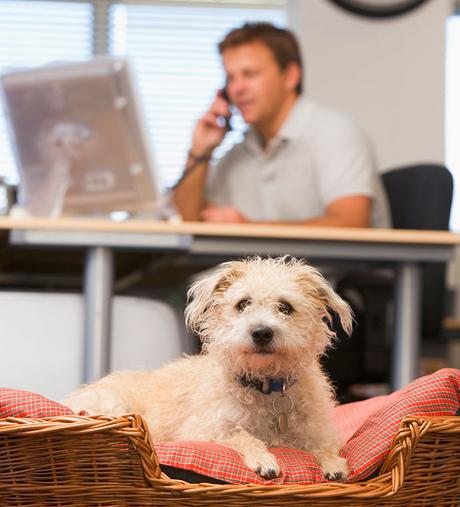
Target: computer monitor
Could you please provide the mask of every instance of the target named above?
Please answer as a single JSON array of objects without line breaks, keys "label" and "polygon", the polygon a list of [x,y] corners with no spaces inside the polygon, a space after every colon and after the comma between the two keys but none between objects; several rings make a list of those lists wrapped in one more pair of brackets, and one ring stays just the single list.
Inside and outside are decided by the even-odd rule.
[{"label": "computer monitor", "polygon": [[32,215],[44,216],[102,214],[114,211],[142,212],[155,210],[159,195],[150,148],[131,68],[126,58],[98,57],[88,62],[65,64],[54,64],[29,70],[5,73],[0,78],[6,114],[19,174],[19,204]]}]

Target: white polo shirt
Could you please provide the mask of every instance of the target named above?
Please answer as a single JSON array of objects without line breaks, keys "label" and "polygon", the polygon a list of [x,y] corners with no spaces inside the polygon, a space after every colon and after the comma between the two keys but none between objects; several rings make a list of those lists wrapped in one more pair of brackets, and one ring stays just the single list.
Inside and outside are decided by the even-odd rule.
[{"label": "white polo shirt", "polygon": [[277,136],[271,140],[264,151],[260,145],[256,132],[250,129],[246,132],[244,141],[236,145],[211,169],[207,184],[206,197],[208,201],[223,206],[234,206],[248,219],[256,221],[301,221],[323,215],[327,206],[336,199],[354,195],[366,195],[373,199],[371,225],[375,227],[389,227],[391,222],[386,198],[380,177],[377,172],[369,143],[362,133],[348,116],[300,97],[297,101]]}]

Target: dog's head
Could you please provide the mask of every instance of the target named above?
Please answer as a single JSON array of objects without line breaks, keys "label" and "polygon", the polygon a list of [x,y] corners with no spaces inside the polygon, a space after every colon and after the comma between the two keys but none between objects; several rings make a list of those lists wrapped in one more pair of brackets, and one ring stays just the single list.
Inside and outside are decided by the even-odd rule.
[{"label": "dog's head", "polygon": [[308,364],[316,360],[325,350],[335,335],[330,326],[332,318],[331,312],[335,312],[340,319],[342,327],[347,333],[351,333],[352,317],[350,308],[334,291],[330,285],[317,270],[301,261],[290,258],[264,259],[258,257],[250,259],[221,264],[213,274],[198,281],[189,290],[189,302],[185,313],[187,326],[201,337],[205,352],[218,356],[221,361],[230,365],[233,371],[258,376],[278,374],[296,370],[300,362]]}]

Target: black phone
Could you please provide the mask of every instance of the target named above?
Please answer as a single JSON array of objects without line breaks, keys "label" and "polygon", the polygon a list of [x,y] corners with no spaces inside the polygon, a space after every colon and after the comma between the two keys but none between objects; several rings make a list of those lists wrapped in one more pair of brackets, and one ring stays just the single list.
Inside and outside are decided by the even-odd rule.
[{"label": "black phone", "polygon": [[[227,102],[231,105],[231,103],[230,99],[228,95],[227,86],[222,87],[219,92],[221,97]],[[230,119],[231,119],[231,116],[222,116],[225,126],[226,130],[228,131],[232,130],[232,127]]]},{"label": "black phone", "polygon": [[228,94],[227,85],[225,85],[222,89],[221,87],[220,93],[221,97],[230,104],[231,102],[231,101]]}]

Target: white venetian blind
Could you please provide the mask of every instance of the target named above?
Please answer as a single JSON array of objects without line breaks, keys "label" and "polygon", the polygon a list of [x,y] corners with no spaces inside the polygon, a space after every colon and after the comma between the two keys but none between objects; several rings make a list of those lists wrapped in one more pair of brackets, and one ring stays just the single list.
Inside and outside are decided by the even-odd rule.
[{"label": "white venetian blind", "polygon": [[[92,53],[92,6],[86,2],[30,1],[0,0],[0,72],[10,69],[14,69],[37,66],[53,61],[79,61],[90,58]],[[4,176],[13,181],[17,181],[16,170],[8,139],[3,109],[0,107],[0,175]]]},{"label": "white venetian blind", "polygon": [[[286,14],[283,8],[249,8],[242,6],[227,6],[179,5],[134,5],[130,3],[117,2],[110,8],[109,25],[109,49],[113,54],[130,56],[135,68],[160,179],[159,183],[162,188],[172,185],[180,176],[190,142],[193,126],[200,115],[206,110],[213,98],[215,91],[223,85],[224,77],[216,45],[230,29],[240,25],[246,21],[270,21],[280,26],[286,25]],[[234,118],[234,131],[228,134],[220,153],[240,137],[243,125],[241,118]]]}]

